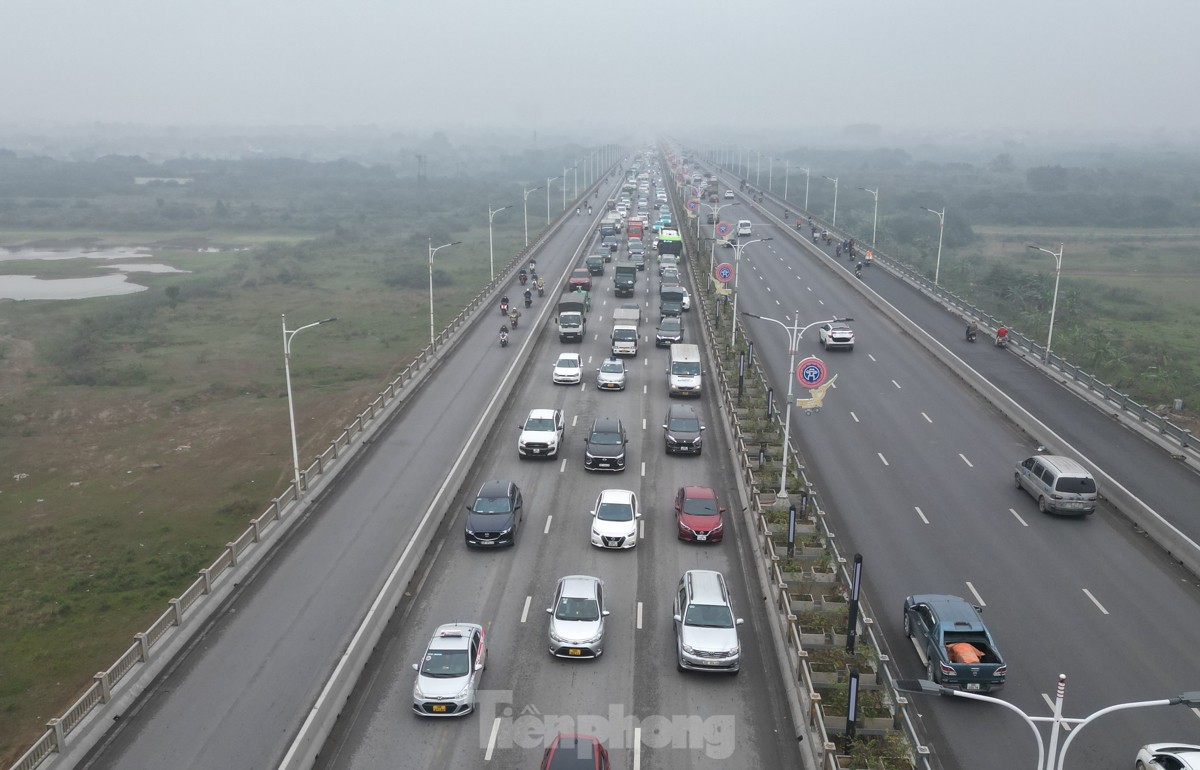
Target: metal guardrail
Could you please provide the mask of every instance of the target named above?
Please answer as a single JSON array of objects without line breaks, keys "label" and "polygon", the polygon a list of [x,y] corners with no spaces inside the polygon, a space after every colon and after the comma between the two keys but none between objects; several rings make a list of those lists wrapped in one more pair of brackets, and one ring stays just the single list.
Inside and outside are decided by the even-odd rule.
[{"label": "metal guardrail", "polygon": [[[64,752],[72,744],[70,736],[94,710],[113,701],[115,690],[142,664],[149,663],[170,632],[182,626],[189,610],[213,593],[215,587],[239,565],[239,558],[261,542],[265,533],[273,532],[284,522],[291,504],[300,502],[316,480],[341,467],[338,462],[352,446],[354,439],[373,426],[393,403],[402,404],[406,393],[434,360],[434,353],[445,353],[445,345],[455,342],[455,333],[476,320],[477,312],[485,302],[490,304],[502,286],[507,286],[513,273],[526,263],[529,254],[537,252],[566,219],[565,209],[557,220],[546,227],[530,245],[521,249],[496,275],[447,325],[436,337],[433,345],[425,347],[335,439],[300,474],[300,489],[291,483],[235,540],[228,543],[214,562],[199,571],[199,577],[176,598],[170,599],[168,609],[152,622],[147,630],[134,635],[135,641],[109,668],[96,674],[81,696],[61,715],[47,721],[47,729],[12,766],[10,770],[32,770],[53,755]],[[592,187],[584,190],[585,197]]]}]

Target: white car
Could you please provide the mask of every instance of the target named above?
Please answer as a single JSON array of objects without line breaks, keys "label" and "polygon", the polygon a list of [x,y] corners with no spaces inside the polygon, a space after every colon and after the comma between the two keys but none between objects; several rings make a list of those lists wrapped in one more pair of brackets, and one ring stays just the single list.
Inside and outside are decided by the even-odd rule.
[{"label": "white car", "polygon": [[819,329],[819,337],[821,345],[826,349],[841,348],[852,350],[855,343],[854,331],[845,323],[836,322],[823,324]]},{"label": "white car", "polygon": [[724,193],[724,199],[733,199],[735,196],[734,192],[730,189],[726,189]]},{"label": "white car", "polygon": [[1200,746],[1188,744],[1157,743],[1143,746],[1138,752],[1135,762],[1135,769],[1140,770],[1200,770]]},{"label": "white car", "polygon": [[418,715],[443,717],[467,715],[475,710],[477,693],[483,670],[486,665],[487,652],[484,629],[479,624],[465,623],[452,623],[439,626],[428,644],[421,663],[412,665],[418,674],[413,689],[413,711]]},{"label": "white car", "polygon": [[577,384],[581,382],[582,372],[582,365],[580,355],[576,353],[562,353],[554,365],[553,374],[553,383],[558,384]]},{"label": "white car", "polygon": [[564,429],[564,419],[561,410],[553,409],[534,409],[529,412],[526,421],[519,428],[521,432],[518,441],[518,452],[520,457],[556,457],[563,439]]},{"label": "white car", "polygon": [[628,549],[636,546],[638,537],[638,521],[641,517],[635,493],[631,491],[618,489],[609,489],[601,492],[592,511],[591,544],[598,547],[616,549]]},{"label": "white car", "polygon": [[685,311],[689,311],[691,308],[690,295],[687,291],[686,288],[680,287],[680,289],[683,293],[682,302],[682,309]]}]

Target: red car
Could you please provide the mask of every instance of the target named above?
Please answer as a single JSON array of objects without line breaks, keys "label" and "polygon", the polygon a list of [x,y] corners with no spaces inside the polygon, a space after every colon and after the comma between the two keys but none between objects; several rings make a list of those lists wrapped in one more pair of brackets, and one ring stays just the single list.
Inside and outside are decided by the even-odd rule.
[{"label": "red car", "polygon": [[595,736],[576,734],[558,734],[545,752],[539,770],[610,770],[609,754]]},{"label": "red car", "polygon": [[699,486],[688,486],[679,488],[675,500],[675,515],[679,540],[717,543],[723,539],[723,513],[727,510],[719,506],[716,493],[710,488]]},{"label": "red car", "polygon": [[592,286],[591,274],[586,267],[574,269],[569,277],[568,286],[568,291],[572,291],[578,289],[582,289],[586,291],[590,291]]}]

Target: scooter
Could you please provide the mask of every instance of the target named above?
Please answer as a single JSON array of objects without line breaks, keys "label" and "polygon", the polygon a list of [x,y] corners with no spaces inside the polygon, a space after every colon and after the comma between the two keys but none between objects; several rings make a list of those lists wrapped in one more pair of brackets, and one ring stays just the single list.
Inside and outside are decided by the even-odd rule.
[{"label": "scooter", "polygon": [[966,328],[966,341],[972,343],[976,342],[977,336],[977,330],[970,327]]},{"label": "scooter", "polygon": [[544,296],[544,286],[540,283],[537,287],[538,296],[540,297]]},{"label": "scooter", "polygon": [[855,276],[861,279],[864,265],[860,262],[861,263],[856,264],[854,272]]},{"label": "scooter", "polygon": [[505,299],[500,302],[500,310],[501,314],[507,316],[509,309],[509,303],[507,299]]},{"label": "scooter", "polygon": [[524,300],[525,306],[527,309],[531,307],[532,303],[532,297],[531,292],[527,291],[525,293]]},{"label": "scooter", "polygon": [[503,330],[500,334],[500,347],[506,347],[508,343],[508,332]]},{"label": "scooter", "polygon": [[995,343],[996,347],[1001,348],[1007,348],[1007,336],[997,336]]}]

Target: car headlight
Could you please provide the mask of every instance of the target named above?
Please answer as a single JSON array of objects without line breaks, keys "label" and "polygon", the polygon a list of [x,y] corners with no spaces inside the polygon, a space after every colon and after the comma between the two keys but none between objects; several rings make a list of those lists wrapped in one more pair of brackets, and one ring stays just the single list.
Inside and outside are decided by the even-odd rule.
[{"label": "car headlight", "polygon": [[592,537],[596,539],[602,538],[601,537],[601,535],[597,530],[593,528],[591,532]]},{"label": "car headlight", "polygon": [[414,685],[413,692],[413,696],[415,700],[424,700],[425,696],[423,692],[418,685]]},{"label": "car headlight", "polygon": [[550,639],[556,643],[564,643],[568,641],[566,638],[560,635],[553,630],[549,632]]},{"label": "car headlight", "polygon": [[727,652],[727,656],[737,656],[740,652],[740,645],[736,645]]},{"label": "car headlight", "polygon": [[509,534],[513,531],[513,527],[510,526],[499,533],[500,536],[504,536]]},{"label": "car headlight", "polygon": [[666,442],[671,445],[675,445],[679,443],[677,438],[673,436],[668,434],[666,438]]},{"label": "car headlight", "polygon": [[682,649],[684,653],[691,654],[695,654],[695,648],[687,644],[682,644]]},{"label": "car headlight", "polygon": [[603,634],[598,634],[583,641],[582,644],[593,644],[599,642],[603,638]]}]

